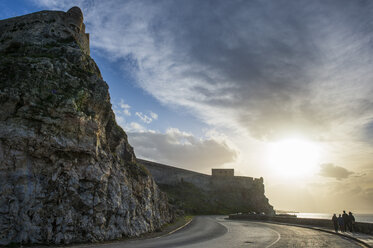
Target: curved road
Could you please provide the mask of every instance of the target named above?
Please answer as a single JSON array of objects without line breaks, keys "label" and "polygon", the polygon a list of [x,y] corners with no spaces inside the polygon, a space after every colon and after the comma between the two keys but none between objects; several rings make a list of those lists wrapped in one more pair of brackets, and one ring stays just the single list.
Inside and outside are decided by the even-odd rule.
[{"label": "curved road", "polygon": [[[362,246],[352,241],[336,235],[305,228],[259,222],[230,220],[226,220],[223,216],[196,216],[188,226],[172,234],[161,237],[143,240],[126,241],[93,245],[89,245],[89,247],[94,247],[117,248],[121,247],[128,248],[169,248],[173,247],[192,248],[207,248],[211,247],[216,248],[261,247],[267,248],[284,247],[344,247],[353,248]],[[88,245],[81,245],[77,247],[88,247]]]}]

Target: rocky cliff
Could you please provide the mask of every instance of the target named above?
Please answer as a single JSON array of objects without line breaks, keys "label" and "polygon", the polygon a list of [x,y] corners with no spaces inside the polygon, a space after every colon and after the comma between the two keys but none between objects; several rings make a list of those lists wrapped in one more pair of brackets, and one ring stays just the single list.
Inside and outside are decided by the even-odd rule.
[{"label": "rocky cliff", "polygon": [[58,244],[115,239],[127,236],[134,236],[157,229],[173,219],[173,212],[167,203],[166,196],[160,191],[147,170],[137,164],[132,147],[128,143],[126,134],[117,124],[111,107],[107,84],[103,80],[98,67],[89,55],[89,36],[85,32],[81,10],[75,6],[67,12],[55,11],[44,11],[0,21],[0,232],[0,245],[12,243],[41,243]]},{"label": "rocky cliff", "polygon": [[263,178],[256,178],[236,176],[212,176],[191,171],[174,167],[139,159],[138,161],[146,167],[150,171],[157,183],[163,191],[167,193],[172,204],[177,206],[188,213],[195,214],[229,214],[239,212],[250,212],[254,211],[258,213],[264,212],[268,215],[273,215],[274,211],[265,195]]}]

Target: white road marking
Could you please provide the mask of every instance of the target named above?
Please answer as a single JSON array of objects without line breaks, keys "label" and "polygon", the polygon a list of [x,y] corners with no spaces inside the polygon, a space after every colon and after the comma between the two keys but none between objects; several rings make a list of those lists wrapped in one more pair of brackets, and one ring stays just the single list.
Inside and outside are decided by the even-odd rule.
[{"label": "white road marking", "polygon": [[272,229],[269,229],[272,231],[276,233],[277,235],[278,236],[276,240],[264,248],[268,248],[274,245],[279,241],[281,237],[280,233]]},{"label": "white road marking", "polygon": [[158,236],[154,238],[159,238],[173,234],[175,232],[180,230],[190,224],[192,221],[194,217],[192,217],[192,219],[191,219],[183,225],[173,230],[166,234],[159,236]]}]

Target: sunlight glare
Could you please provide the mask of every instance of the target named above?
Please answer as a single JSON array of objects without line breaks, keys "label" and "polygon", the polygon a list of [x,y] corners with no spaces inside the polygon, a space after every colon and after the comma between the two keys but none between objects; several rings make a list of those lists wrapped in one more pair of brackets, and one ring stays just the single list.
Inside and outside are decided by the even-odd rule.
[{"label": "sunlight glare", "polygon": [[272,143],[270,143],[268,151],[268,163],[272,171],[278,175],[284,177],[299,176],[297,177],[311,175],[317,171],[318,167],[320,154],[320,150],[319,146],[315,143],[309,141],[297,139],[290,139]]}]

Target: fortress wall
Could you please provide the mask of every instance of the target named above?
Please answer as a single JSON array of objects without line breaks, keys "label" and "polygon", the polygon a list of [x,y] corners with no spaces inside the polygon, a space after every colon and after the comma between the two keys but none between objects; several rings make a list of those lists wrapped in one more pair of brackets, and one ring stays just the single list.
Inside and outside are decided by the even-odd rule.
[{"label": "fortress wall", "polygon": [[[331,220],[323,219],[301,218],[289,217],[275,216],[269,217],[271,216],[250,215],[240,214],[241,215],[233,214],[228,216],[231,219],[243,220],[266,221],[273,221],[283,223],[296,224],[301,225],[305,225],[315,227],[321,227],[330,229],[334,230],[333,224]],[[356,222],[355,225],[355,230],[358,232],[369,234],[373,234],[373,223],[368,223]]]},{"label": "fortress wall", "polygon": [[233,177],[234,175],[234,169],[212,169],[212,177]]},{"label": "fortress wall", "polygon": [[224,188],[238,188],[250,190],[253,189],[259,190],[264,192],[264,187],[263,180],[259,178],[260,179],[255,179],[251,177],[236,176],[234,177],[212,177],[212,183],[215,187]]},{"label": "fortress wall", "polygon": [[211,176],[204,174],[191,171],[179,168],[169,166],[157,163],[139,159],[137,159],[140,163],[144,165],[150,172],[157,183],[160,184],[174,185],[179,183],[183,181],[186,182],[191,183],[198,187],[205,189],[209,188],[211,184]]},{"label": "fortress wall", "polygon": [[157,163],[140,159],[136,159],[147,168],[154,178],[157,183],[160,184],[174,185],[179,183],[183,181],[190,183],[205,190],[213,190],[217,188],[221,188],[230,189],[239,188],[245,190],[251,190],[255,189],[259,192],[264,192],[263,178],[258,178],[239,176],[212,176],[179,168]]},{"label": "fortress wall", "polygon": [[[263,178],[257,178],[238,176],[227,176],[226,173],[216,174],[212,176],[183,169],[144,160],[137,159],[138,163],[143,164],[151,173],[157,184],[177,187],[168,187],[177,191],[175,197],[175,191],[171,190],[170,194],[176,202],[180,201],[186,203],[180,207],[185,207],[185,210],[194,213],[226,214],[239,211],[243,212],[249,210],[259,212],[264,212],[269,215],[274,215],[273,208],[264,194],[264,189]],[[191,195],[187,189],[189,186],[184,184],[179,187],[182,182],[190,183],[200,189],[199,193],[195,192]],[[192,199],[196,194],[200,197],[204,194],[204,199],[198,202]],[[195,209],[200,209],[200,213]]]}]

